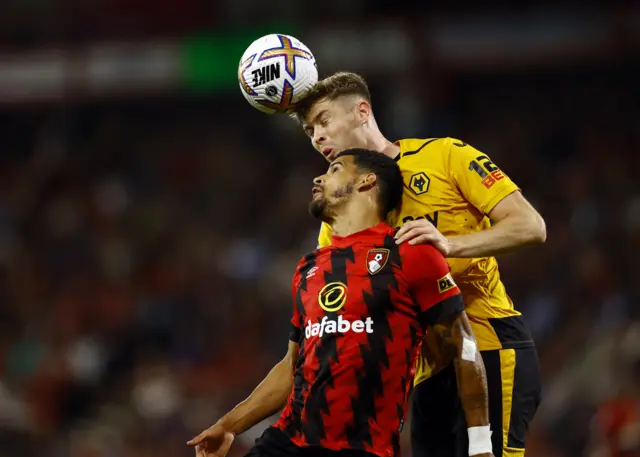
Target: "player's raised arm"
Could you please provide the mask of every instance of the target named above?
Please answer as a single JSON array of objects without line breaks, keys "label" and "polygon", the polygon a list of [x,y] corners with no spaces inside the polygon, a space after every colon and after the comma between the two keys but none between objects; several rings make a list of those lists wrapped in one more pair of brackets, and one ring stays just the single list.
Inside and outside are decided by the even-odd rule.
[{"label": "player's raised arm", "polygon": [[454,361],[459,394],[467,422],[469,438],[469,456],[475,455],[487,457],[492,455],[492,449],[488,403],[488,392],[485,369],[476,341],[465,312],[461,294],[449,272],[449,267],[444,257],[432,245],[405,246],[403,260],[403,272],[410,291],[420,308],[420,319],[427,332],[435,332],[443,354]]},{"label": "player's raised arm", "polygon": [[431,243],[447,257],[456,257],[460,258],[493,256],[515,251],[525,246],[543,243],[546,239],[546,225],[541,216],[522,194],[516,184],[484,154],[469,145],[458,140],[447,138],[450,143],[449,160],[449,173],[452,183],[458,188],[465,199],[494,222],[489,229],[458,236],[445,237],[435,227],[425,220],[409,221],[398,232],[398,243],[411,240],[411,244]]},{"label": "player's raised arm", "polygon": [[546,238],[546,227],[543,219],[504,172],[485,155],[469,145],[454,139],[447,139],[451,142],[449,159],[450,175],[467,200],[494,222],[490,229],[468,235],[452,238],[451,243],[451,257],[475,257],[500,254],[513,251],[520,247],[542,243]]}]

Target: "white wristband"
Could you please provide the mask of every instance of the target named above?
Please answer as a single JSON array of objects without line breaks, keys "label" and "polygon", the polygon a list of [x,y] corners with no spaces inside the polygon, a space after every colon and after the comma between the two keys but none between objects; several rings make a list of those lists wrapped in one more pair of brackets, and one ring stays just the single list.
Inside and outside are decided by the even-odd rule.
[{"label": "white wristband", "polygon": [[469,447],[468,453],[470,457],[479,454],[492,452],[492,447],[490,425],[485,426],[469,427],[468,429]]}]

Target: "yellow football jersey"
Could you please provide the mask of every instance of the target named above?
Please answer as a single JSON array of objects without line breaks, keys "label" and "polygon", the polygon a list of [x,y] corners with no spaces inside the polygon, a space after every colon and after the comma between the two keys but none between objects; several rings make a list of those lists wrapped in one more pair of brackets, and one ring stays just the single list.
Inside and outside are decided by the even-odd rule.
[{"label": "yellow football jersey", "polygon": [[[392,216],[391,225],[399,227],[405,222],[417,219],[427,219],[445,236],[462,235],[489,228],[491,223],[487,215],[501,199],[519,189],[487,156],[462,141],[450,138],[406,139],[398,141],[400,152],[397,161],[402,173],[405,186],[402,205],[399,213]],[[530,334],[507,294],[499,274],[497,260],[493,257],[478,258],[447,258],[452,274],[464,297],[465,309],[473,329],[481,351],[529,346],[533,344]],[[436,366],[422,357],[418,362],[415,384],[428,378]],[[319,246],[331,245],[331,227],[323,222],[319,237]]]}]

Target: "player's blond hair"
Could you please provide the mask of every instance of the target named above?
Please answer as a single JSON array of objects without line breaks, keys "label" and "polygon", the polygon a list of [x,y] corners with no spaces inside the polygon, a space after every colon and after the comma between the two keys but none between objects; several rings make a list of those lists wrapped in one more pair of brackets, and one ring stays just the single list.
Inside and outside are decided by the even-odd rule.
[{"label": "player's blond hair", "polygon": [[308,113],[315,104],[322,100],[334,100],[340,97],[353,95],[361,97],[371,104],[371,95],[367,84],[363,77],[355,73],[347,72],[338,72],[317,82],[306,97],[298,103],[291,113],[291,116],[300,123],[304,122]]}]

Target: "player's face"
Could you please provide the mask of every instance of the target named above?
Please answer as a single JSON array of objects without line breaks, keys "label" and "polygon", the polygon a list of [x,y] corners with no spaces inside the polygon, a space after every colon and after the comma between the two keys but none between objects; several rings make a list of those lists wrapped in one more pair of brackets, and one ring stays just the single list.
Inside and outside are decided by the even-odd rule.
[{"label": "player's face", "polygon": [[357,174],[357,168],[351,155],[339,158],[332,162],[328,169],[327,173],[314,179],[314,185],[312,189],[312,199],[309,206],[309,210],[312,216],[323,221],[328,221],[332,219],[335,214],[335,210],[342,204],[348,200],[354,191]]},{"label": "player's face", "polygon": [[330,162],[341,152],[347,149],[366,147],[363,128],[363,116],[367,115],[368,111],[358,110],[359,103],[365,103],[351,96],[344,96],[333,100],[322,99],[314,104],[307,115],[303,128],[311,140],[314,148],[324,156],[326,160]]}]

